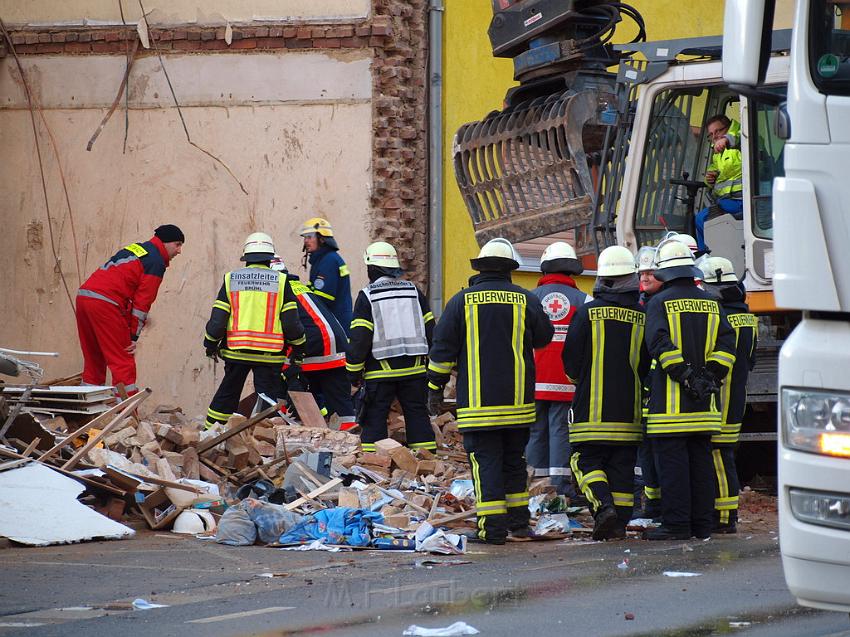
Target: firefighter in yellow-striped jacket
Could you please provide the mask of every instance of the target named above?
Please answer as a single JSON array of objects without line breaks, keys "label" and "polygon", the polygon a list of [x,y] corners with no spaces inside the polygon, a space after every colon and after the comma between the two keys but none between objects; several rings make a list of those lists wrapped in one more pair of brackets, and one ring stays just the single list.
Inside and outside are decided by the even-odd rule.
[{"label": "firefighter in yellow-striped jacket", "polygon": [[655,277],[663,282],[663,289],[652,297],[647,306],[646,342],[651,356],[658,361],[652,376],[646,434],[653,438],[653,450],[656,455],[661,489],[662,525],[647,532],[644,537],[653,540],[703,538],[710,537],[713,525],[714,495],[714,478],[710,437],[721,431],[721,418],[717,398],[721,384],[735,362],[735,336],[719,303],[696,285],[694,278],[702,278],[702,271],[695,267],[691,250],[684,244],[672,238],[659,244],[655,259]]},{"label": "firefighter in yellow-striped jacket", "polygon": [[286,396],[286,387],[280,372],[285,359],[285,347],[291,346],[289,374],[299,374],[305,343],[305,332],[298,316],[296,299],[285,274],[269,268],[275,252],[271,237],[264,233],[253,233],[245,241],[242,258],[246,264],[245,268],[226,273],[207,324],[204,343],[208,356],[216,358],[220,355],[225,361],[224,377],[209,406],[206,421],[206,428],[225,424],[237,407],[247,375],[251,371],[257,394],[269,401],[277,402]]},{"label": "firefighter in yellow-striped jacket", "polygon": [[434,328],[434,317],[422,292],[411,282],[401,278],[402,272],[395,247],[385,242],[374,242],[367,247],[364,257],[370,284],[359,292],[355,304],[346,363],[349,380],[355,387],[366,381],[363,412],[359,420],[361,428],[361,448],[365,451],[375,451],[375,442],[388,437],[387,419],[393,400],[398,400],[404,416],[407,446],[412,449],[436,450],[435,434],[429,419],[427,403],[426,359]]},{"label": "firefighter in yellow-striped jacket", "polygon": [[494,544],[503,544],[510,533],[513,539],[530,537],[526,463],[524,452],[529,439],[529,427],[535,420],[535,377],[534,350],[549,343],[555,331],[538,298],[511,282],[511,271],[520,266],[511,242],[498,237],[484,245],[477,258],[471,260],[472,267],[480,273],[470,279],[470,285],[449,300],[434,333],[434,343],[429,353],[428,379],[430,388],[429,405],[433,414],[442,401],[443,389],[455,367],[458,371],[457,390],[458,424],[470,462],[475,490],[478,519],[477,539]]},{"label": "firefighter in yellow-striped jacket", "polygon": [[737,473],[734,450],[739,438],[747,399],[746,387],[748,376],[755,363],[755,351],[757,342],[758,320],[750,311],[745,301],[746,294],[743,284],[739,283],[733,265],[728,259],[720,257],[707,257],[701,261],[700,268],[703,272],[704,289],[719,301],[735,334],[736,344],[736,359],[730,375],[720,391],[721,432],[711,437],[715,477],[715,497],[714,532],[722,534],[736,533],[736,528],[740,485]]},{"label": "firefighter in yellow-striped jacket", "polygon": [[593,539],[599,540],[623,538],[634,507],[634,470],[638,447],[643,437],[641,418],[642,381],[648,370],[649,358],[644,340],[645,314],[639,302],[639,284],[633,254],[621,245],[604,249],[598,258],[597,279],[593,291],[594,299],[578,309],[572,321],[564,347],[564,366],[568,376],[577,383],[570,426],[571,466],[579,486],[591,505],[594,517]]}]

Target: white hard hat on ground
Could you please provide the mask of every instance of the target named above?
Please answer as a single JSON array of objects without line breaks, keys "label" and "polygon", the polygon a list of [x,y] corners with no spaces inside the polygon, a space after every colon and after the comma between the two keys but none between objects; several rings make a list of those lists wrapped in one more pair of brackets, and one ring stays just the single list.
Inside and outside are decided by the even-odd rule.
[{"label": "white hard hat on ground", "polygon": [[478,257],[470,260],[473,269],[480,271],[507,271],[519,268],[519,257],[510,241],[500,237],[492,239],[481,247]]},{"label": "white hard hat on ground", "polygon": [[400,268],[400,266],[395,248],[387,242],[379,241],[371,244],[367,247],[364,253],[364,264],[388,268]]},{"label": "white hard hat on ground", "polygon": [[599,256],[597,263],[597,277],[616,277],[634,274],[636,271],[634,257],[630,250],[622,246],[610,246],[602,251]]},{"label": "white hard hat on ground", "polygon": [[261,232],[255,232],[248,236],[245,241],[243,249],[242,260],[248,263],[270,261],[274,257],[275,249],[272,238],[268,234]]},{"label": "white hard hat on ground", "polygon": [[215,520],[209,511],[198,509],[187,509],[180,513],[175,520],[172,530],[174,533],[185,534],[196,534],[214,531],[216,528]]}]

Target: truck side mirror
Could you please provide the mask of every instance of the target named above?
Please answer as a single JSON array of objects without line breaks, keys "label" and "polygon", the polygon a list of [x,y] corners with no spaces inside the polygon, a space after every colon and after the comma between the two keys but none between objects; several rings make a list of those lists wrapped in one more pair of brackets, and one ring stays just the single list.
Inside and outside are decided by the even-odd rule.
[{"label": "truck side mirror", "polygon": [[722,61],[724,82],[730,85],[757,86],[764,81],[770,56],[775,0],[726,0],[724,22]]}]

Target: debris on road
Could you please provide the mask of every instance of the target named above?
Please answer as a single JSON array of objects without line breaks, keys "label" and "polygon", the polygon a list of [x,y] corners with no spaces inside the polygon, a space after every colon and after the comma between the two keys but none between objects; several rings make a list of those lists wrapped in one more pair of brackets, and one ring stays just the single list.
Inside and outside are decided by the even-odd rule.
[{"label": "debris on road", "polygon": [[688,572],[672,571],[664,571],[663,575],[667,577],[677,578],[684,577],[697,577],[701,575],[701,573]]},{"label": "debris on road", "polygon": [[480,634],[478,630],[464,622],[460,621],[454,623],[447,627],[441,628],[426,628],[416,625],[409,626],[401,635],[408,636],[433,637],[455,637]]}]

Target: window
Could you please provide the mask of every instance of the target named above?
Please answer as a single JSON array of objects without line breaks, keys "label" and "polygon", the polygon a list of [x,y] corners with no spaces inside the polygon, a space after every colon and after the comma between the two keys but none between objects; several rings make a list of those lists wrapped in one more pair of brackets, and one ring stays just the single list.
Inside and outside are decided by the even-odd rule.
[{"label": "window", "polygon": [[[783,155],[785,142],[775,135],[776,106],[756,101],[750,110],[750,130],[754,132],[755,143],[751,149],[752,164],[751,174],[752,231],[757,238],[772,239],[773,234],[772,221],[772,185],[773,179],[784,175]],[[784,96],[786,92],[786,87],[767,89]]]},{"label": "window", "polygon": [[[740,105],[738,96],[722,86],[669,89],[661,92],[654,98],[653,109],[643,156],[643,163],[635,212],[635,233],[639,246],[652,245],[660,241],[668,230],[694,234],[694,213],[708,204],[702,182],[712,153],[711,145],[705,136],[705,122],[714,114],[723,114],[736,121],[740,118]],[[670,180],[686,180],[693,183],[691,189]],[[690,192],[694,193],[694,199],[690,200]]]},{"label": "window", "polygon": [[809,25],[810,71],[813,81],[821,92],[827,94],[850,95],[850,3],[837,0],[812,0]]}]

